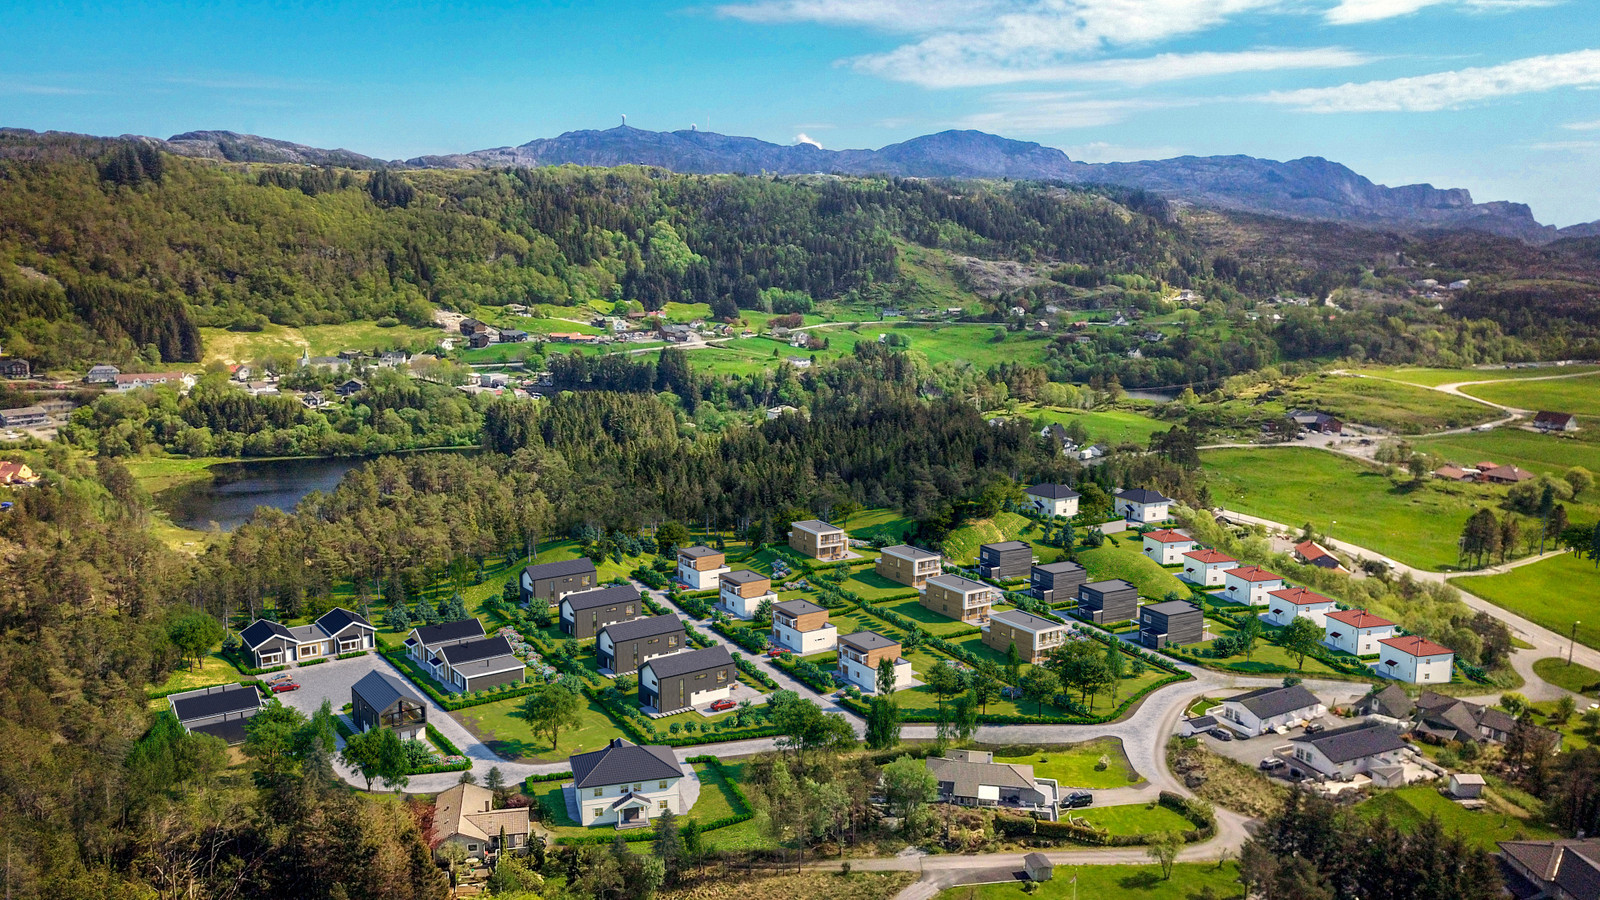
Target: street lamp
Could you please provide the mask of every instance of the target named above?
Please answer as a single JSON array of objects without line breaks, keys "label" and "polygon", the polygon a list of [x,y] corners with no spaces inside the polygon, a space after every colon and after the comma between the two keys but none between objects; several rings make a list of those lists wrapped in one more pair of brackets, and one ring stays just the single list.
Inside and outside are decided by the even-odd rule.
[{"label": "street lamp", "polygon": [[1572,663],[1573,657],[1573,652],[1575,645],[1575,635],[1579,624],[1579,620],[1574,620],[1571,631],[1571,635],[1569,641],[1569,655],[1567,663],[1569,667]]}]

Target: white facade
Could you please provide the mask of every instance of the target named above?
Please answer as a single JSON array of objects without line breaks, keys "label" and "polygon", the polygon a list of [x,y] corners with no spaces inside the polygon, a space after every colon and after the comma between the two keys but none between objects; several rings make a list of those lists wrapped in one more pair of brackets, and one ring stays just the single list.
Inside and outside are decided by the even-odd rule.
[{"label": "white facade", "polygon": [[1026,494],[1026,499],[1031,508],[1038,514],[1044,516],[1051,516],[1072,517],[1078,513],[1080,498],[1076,496],[1064,498],[1052,498],[1039,496],[1032,494]]},{"label": "white facade", "polygon": [[802,656],[835,649],[838,633],[836,626],[830,623],[819,628],[804,632],[779,624],[775,620],[772,631],[772,641],[777,647],[790,650]]},{"label": "white facade", "polygon": [[[1194,539],[1176,540],[1169,539],[1165,540],[1151,536],[1159,533],[1153,532],[1145,535],[1143,539],[1143,551],[1146,556],[1163,566],[1177,565],[1183,561],[1183,554],[1196,548],[1197,543]],[[1165,532],[1166,536],[1171,532]]]},{"label": "white facade", "polygon": [[[737,585],[723,583],[720,588],[717,607],[730,615],[744,619],[753,618],[758,607],[765,601],[778,602],[777,595],[771,591],[754,597],[746,598],[739,594]],[[724,568],[723,572],[730,571]]]},{"label": "white facade", "polygon": [[1326,617],[1324,626],[1325,632],[1324,643],[1334,649],[1358,656],[1368,656],[1380,653],[1380,641],[1394,636],[1395,624],[1358,610],[1331,613]]},{"label": "white facade", "polygon": [[1218,717],[1232,730],[1248,737],[1254,737],[1280,728],[1292,728],[1310,720],[1316,719],[1326,714],[1326,707],[1320,703],[1269,717],[1264,719],[1257,716],[1242,704],[1224,700]]},{"label": "white facade", "polygon": [[731,571],[730,567],[724,566],[707,570],[699,570],[694,568],[690,561],[680,557],[677,573],[678,580],[696,591],[711,590],[719,586],[721,575]]},{"label": "white facade", "polygon": [[[839,659],[839,673],[845,680],[858,686],[865,692],[877,693],[877,668],[869,666],[840,654]],[[905,659],[897,659],[895,663],[895,680],[896,690],[903,689],[909,685],[914,676],[912,664]]]},{"label": "white facade", "polygon": [[[644,817],[653,819],[663,811],[670,810],[677,816],[687,812],[679,786],[682,776],[626,784],[599,786],[582,789],[573,788],[577,796],[581,824],[585,826],[615,824],[620,820],[627,807],[639,808]],[[619,801],[631,793],[633,796],[619,805]]]},{"label": "white facade", "polygon": [[1170,500],[1156,503],[1143,503],[1119,499],[1116,502],[1117,509],[1124,513],[1124,517],[1129,521],[1145,523],[1151,523],[1166,520],[1169,516]]},{"label": "white facade", "polygon": [[1284,588],[1284,581],[1279,577],[1253,566],[1230,569],[1224,572],[1224,596],[1234,602],[1260,606],[1266,606],[1270,600],[1270,592]]},{"label": "white facade", "polygon": [[1453,652],[1436,644],[1414,637],[1398,637],[1379,641],[1379,658],[1374,668],[1380,675],[1400,681],[1417,684],[1437,684],[1451,682],[1453,666]]},{"label": "white facade", "polygon": [[1272,592],[1269,596],[1267,611],[1260,616],[1263,620],[1274,625],[1285,627],[1298,617],[1309,618],[1320,628],[1325,626],[1326,616],[1336,608],[1332,599],[1303,590],[1283,590]]},{"label": "white facade", "polygon": [[1201,550],[1192,550],[1182,555],[1180,562],[1184,569],[1177,576],[1186,582],[1203,587],[1220,586],[1224,584],[1226,570],[1237,566],[1237,560],[1215,551]]},{"label": "white facade", "polygon": [[1392,751],[1335,763],[1313,745],[1297,743],[1293,745],[1293,756],[1295,763],[1305,768],[1309,768],[1322,775],[1347,778],[1366,773],[1373,768],[1387,766],[1398,766],[1404,763],[1405,755],[1403,751]]}]

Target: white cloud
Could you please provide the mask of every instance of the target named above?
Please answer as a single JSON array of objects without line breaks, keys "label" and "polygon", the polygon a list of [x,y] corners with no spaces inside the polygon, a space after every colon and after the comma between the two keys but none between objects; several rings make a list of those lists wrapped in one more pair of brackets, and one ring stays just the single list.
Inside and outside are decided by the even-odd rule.
[{"label": "white cloud", "polygon": [[1360,112],[1414,112],[1450,109],[1489,99],[1550,90],[1555,88],[1600,85],[1600,50],[1585,50],[1568,53],[1527,58],[1491,67],[1472,68],[1389,80],[1347,84],[1331,87],[1272,92],[1255,98],[1269,103],[1290,106],[1306,112],[1323,113]]},{"label": "white cloud", "polygon": [[1120,145],[1104,142],[1092,142],[1087,144],[1068,146],[1060,148],[1076,161],[1095,163],[1165,159],[1183,155],[1185,151],[1181,148],[1173,146],[1159,146],[1139,147]]},{"label": "white cloud", "polygon": [[1525,145],[1530,149],[1540,151],[1569,152],[1579,152],[1600,149],[1600,141],[1588,141],[1578,140],[1576,141],[1564,141],[1542,142]]},{"label": "white cloud", "polygon": [[794,142],[797,144],[807,144],[822,150],[822,144],[803,132],[795,135]]},{"label": "white cloud", "polygon": [[1135,113],[1194,104],[1199,101],[1180,101],[1133,98],[1123,99],[1108,99],[1077,92],[1013,92],[993,95],[989,98],[996,108],[964,117],[958,123],[958,127],[1003,133],[1028,133],[1055,132],[1076,128],[1095,127],[1119,123]]},{"label": "white cloud", "polygon": [[63,96],[76,95],[86,95],[100,92],[90,90],[32,83],[6,82],[0,80],[0,94],[25,95]]},{"label": "white cloud", "polygon": [[1501,12],[1555,5],[1562,0],[1342,0],[1326,12],[1325,19],[1332,24],[1356,24],[1383,20],[1411,14],[1429,7],[1447,4],[1461,6],[1471,11],[1484,12]]},{"label": "white cloud", "polygon": [[1591,121],[1566,123],[1563,127],[1569,130],[1579,131],[1600,130],[1600,120],[1595,120]]},{"label": "white cloud", "polygon": [[957,87],[1007,84],[1021,82],[1057,82],[1086,81],[1138,86],[1218,75],[1297,69],[1353,67],[1370,62],[1374,58],[1345,48],[1328,47],[1297,49],[1264,48],[1235,52],[1166,53],[1150,57],[1108,59],[1076,63],[1065,62],[1029,67],[974,67],[938,70],[920,73],[879,72],[875,61],[858,63],[865,70],[919,83],[926,87]]}]

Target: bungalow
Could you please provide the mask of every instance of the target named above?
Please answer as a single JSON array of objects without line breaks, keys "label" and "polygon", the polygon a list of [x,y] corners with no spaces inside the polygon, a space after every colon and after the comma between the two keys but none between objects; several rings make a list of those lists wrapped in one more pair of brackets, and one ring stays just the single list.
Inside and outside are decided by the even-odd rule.
[{"label": "bungalow", "polygon": [[912,664],[902,657],[903,650],[900,643],[875,632],[864,630],[838,636],[838,673],[847,681],[870,693],[877,693],[878,668],[885,658],[893,661],[896,691],[910,686],[913,675]]},{"label": "bungalow", "polygon": [[1014,540],[980,545],[978,564],[979,573],[982,577],[1000,580],[1024,578],[1028,576],[1031,565],[1036,562],[1031,545],[1022,541]]},{"label": "bungalow", "polygon": [[[469,858],[479,859],[502,850],[515,850],[527,846],[531,826],[529,808],[525,806],[494,809],[494,791],[472,783],[459,783],[438,795],[434,804],[432,838],[438,842],[434,852],[435,858],[443,859],[441,851],[445,844],[457,844],[465,849]],[[500,846],[501,834],[505,836],[505,847]]]},{"label": "bungalow", "polygon": [[1358,656],[1369,656],[1379,653],[1379,641],[1394,636],[1395,623],[1369,613],[1363,609],[1346,610],[1337,610],[1327,613],[1324,624],[1324,644],[1335,649]]},{"label": "bungalow", "polygon": [[1300,766],[1323,776],[1346,778],[1365,773],[1376,782],[1391,786],[1404,779],[1398,770],[1411,751],[1398,734],[1380,722],[1368,721],[1311,735],[1304,735],[1291,739],[1293,760]]},{"label": "bungalow", "polygon": [[[1444,741],[1469,741],[1506,743],[1518,725],[1517,719],[1502,710],[1439,694],[1432,691],[1424,691],[1415,702],[1414,727],[1416,733]],[[1539,742],[1553,752],[1560,747],[1562,735],[1556,730],[1528,725]]]},{"label": "bungalow", "polygon": [[520,577],[521,598],[524,605],[528,604],[534,599],[540,599],[552,606],[557,605],[563,597],[571,593],[590,590],[597,584],[596,570],[593,562],[585,558],[525,566]]},{"label": "bungalow", "polygon": [[601,670],[608,670],[616,675],[630,674],[637,671],[640,665],[651,659],[683,651],[688,647],[684,624],[677,615],[665,614],[605,625],[598,633],[596,644],[598,665]]},{"label": "bungalow", "polygon": [[388,728],[403,740],[420,738],[426,728],[427,706],[402,679],[374,669],[362,677],[351,688],[351,721],[361,733],[376,728]]},{"label": "bungalow", "polygon": [[1380,675],[1409,683],[1448,683],[1452,677],[1454,651],[1419,636],[1412,635],[1380,639],[1380,660],[1373,666]]},{"label": "bungalow", "polygon": [[1171,529],[1160,529],[1143,534],[1143,551],[1146,556],[1163,566],[1177,565],[1182,562],[1184,553],[1196,549],[1198,542],[1192,537]]},{"label": "bungalow", "polygon": [[447,645],[440,648],[437,655],[439,661],[436,669],[440,674],[440,679],[453,690],[468,693],[505,684],[521,684],[525,679],[525,668],[506,638],[497,636]]},{"label": "bungalow", "polygon": [[437,679],[443,681],[448,680],[441,669],[442,660],[439,654],[444,647],[483,639],[486,635],[481,621],[475,617],[456,621],[414,628],[403,643],[407,654]]},{"label": "bungalow", "polygon": [[1474,480],[1477,475],[1476,470],[1467,469],[1454,465],[1446,465],[1432,472],[1434,477],[1457,482],[1468,482]]},{"label": "bungalow", "polygon": [[28,360],[12,358],[0,360],[0,377],[15,379],[27,379],[31,377],[31,366]]},{"label": "bungalow", "polygon": [[847,537],[843,529],[818,520],[794,521],[788,534],[788,543],[791,548],[805,555],[824,561],[837,561],[846,557],[848,544]]},{"label": "bungalow", "polygon": [[1103,625],[1130,620],[1138,616],[1138,588],[1122,578],[1103,581],[1082,583],[1077,589],[1077,615],[1099,625]]},{"label": "bungalow", "polygon": [[1290,412],[1289,416],[1302,428],[1308,431],[1325,434],[1342,434],[1342,422],[1333,416],[1322,412],[1295,410]]},{"label": "bungalow", "polygon": [[838,636],[837,627],[828,622],[828,609],[804,599],[796,599],[776,604],[773,608],[772,643],[777,647],[803,655],[825,652],[835,648]]},{"label": "bungalow", "polygon": [[1587,838],[1534,841],[1501,841],[1499,857],[1507,868],[1527,882],[1514,896],[1552,898],[1556,900],[1597,900],[1600,896],[1600,838]]},{"label": "bungalow", "polygon": [[222,739],[229,745],[243,744],[245,737],[245,723],[258,712],[263,704],[263,696],[254,685],[226,684],[174,694],[168,697],[170,709],[186,732],[206,734]]},{"label": "bungalow", "polygon": [[939,575],[943,569],[942,556],[937,553],[908,545],[902,544],[884,548],[875,564],[875,572],[888,580],[921,590],[929,578]]},{"label": "bungalow", "polygon": [[686,814],[691,806],[682,789],[686,773],[671,747],[655,745],[640,746],[619,738],[613,738],[605,748],[569,757],[574,782],[563,791],[571,791],[568,807],[577,809],[582,826],[613,824],[617,829],[648,826],[652,816],[668,811],[676,815]]},{"label": "bungalow", "polygon": [[43,407],[35,405],[27,407],[0,410],[0,427],[15,428],[32,427],[48,424],[49,420],[49,415]]},{"label": "bungalow", "polygon": [[1115,494],[1115,510],[1123,515],[1128,522],[1145,523],[1162,521],[1169,517],[1172,499],[1164,496],[1157,491],[1145,489],[1118,490]]},{"label": "bungalow", "polygon": [[290,627],[268,619],[257,619],[240,632],[241,640],[250,653],[255,668],[264,668],[358,651],[374,649],[375,643],[375,628],[362,616],[341,608],[334,608],[310,624]]},{"label": "bungalow", "polygon": [[1325,626],[1326,616],[1335,609],[1335,601],[1301,586],[1271,591],[1269,595],[1268,611],[1261,618],[1274,625],[1286,627],[1296,618],[1304,617],[1309,619],[1321,629]]},{"label": "bungalow", "polygon": [[631,620],[641,616],[642,604],[639,591],[630,584],[608,586],[566,595],[559,604],[559,626],[562,632],[575,639],[595,638],[601,628],[610,624]]},{"label": "bungalow", "polygon": [[170,385],[181,389],[191,386],[194,380],[193,376],[179,372],[120,374],[113,376],[112,382],[118,391],[128,391],[161,385]]},{"label": "bungalow", "polygon": [[8,461],[0,461],[0,485],[30,485],[36,482],[38,477],[28,464]]},{"label": "bungalow", "polygon": [[1052,651],[1065,643],[1071,627],[1064,623],[1015,609],[993,613],[988,627],[983,633],[983,643],[1002,654],[1008,654],[1014,646],[1022,660],[1034,664],[1042,664]]},{"label": "bungalow", "polygon": [[1041,483],[1027,488],[1025,492],[1026,502],[1038,515],[1047,516],[1073,517],[1077,514],[1081,495],[1067,486],[1053,483]]},{"label": "bungalow", "polygon": [[717,607],[732,615],[746,619],[753,618],[762,602],[776,602],[777,596],[772,590],[771,579],[753,570],[726,571],[721,577]]},{"label": "bungalow", "polygon": [[813,364],[812,360],[804,357],[796,356],[788,356],[785,360],[786,363],[799,370],[809,369]]},{"label": "bungalow", "polygon": [[989,621],[991,607],[1002,599],[1000,592],[990,585],[953,574],[946,574],[928,578],[920,603],[923,607],[952,619],[981,626]]},{"label": "bungalow", "polygon": [[1296,684],[1286,687],[1266,687],[1225,699],[1221,704],[1220,721],[1231,729],[1247,737],[1254,737],[1272,731],[1291,728],[1325,715],[1327,710],[1320,700],[1301,684]]},{"label": "bungalow", "polygon": [[994,763],[992,752],[975,750],[949,750],[943,757],[928,757],[925,761],[926,768],[936,781],[939,802],[970,806],[1001,806],[1029,808],[1047,812],[1053,818],[1059,798],[1059,787],[1055,779],[1035,777],[1032,765]]},{"label": "bungalow", "polygon": [[1552,431],[1570,432],[1580,430],[1576,414],[1548,411],[1541,411],[1536,414],[1532,424],[1536,429],[1547,432]]},{"label": "bungalow", "polygon": [[120,370],[115,366],[104,364],[91,367],[84,378],[85,382],[91,384],[107,384],[114,383],[116,376],[120,374]]},{"label": "bungalow", "polygon": [[645,661],[639,668],[638,696],[641,707],[663,714],[686,710],[727,698],[737,678],[734,663],[726,647],[718,645],[709,648],[663,656]]},{"label": "bungalow", "polygon": [[677,580],[686,585],[692,590],[699,591],[715,589],[718,585],[720,576],[730,571],[725,562],[726,558],[724,553],[702,545],[696,545],[691,547],[679,549],[677,556]]},{"label": "bungalow", "polygon": [[1514,484],[1533,479],[1537,477],[1532,473],[1513,465],[1502,465],[1480,471],[1480,480],[1497,484]]},{"label": "bungalow", "polygon": [[1208,548],[1192,550],[1183,553],[1181,563],[1183,570],[1177,577],[1191,584],[1202,587],[1223,586],[1225,579],[1225,573],[1228,569],[1236,567],[1238,560],[1217,550]]},{"label": "bungalow", "polygon": [[1202,610],[1186,601],[1169,601],[1139,607],[1140,640],[1145,646],[1157,649],[1169,646],[1197,643],[1204,640],[1204,620]]},{"label": "bungalow", "polygon": [[1391,719],[1409,721],[1414,715],[1416,708],[1415,703],[1403,689],[1392,683],[1380,689],[1375,687],[1354,705],[1354,710],[1361,716],[1379,716]]},{"label": "bungalow", "polygon": [[1029,589],[1034,596],[1047,603],[1073,598],[1077,595],[1077,588],[1087,582],[1087,573],[1082,565],[1069,561],[1032,565],[1029,580]]},{"label": "bungalow", "polygon": [[1270,593],[1285,586],[1282,577],[1255,565],[1250,565],[1226,570],[1224,574],[1225,596],[1235,602],[1265,607],[1270,601]]},{"label": "bungalow", "polygon": [[1293,555],[1296,561],[1302,564],[1335,571],[1346,571],[1337,557],[1313,540],[1306,540],[1295,545],[1293,549]]}]

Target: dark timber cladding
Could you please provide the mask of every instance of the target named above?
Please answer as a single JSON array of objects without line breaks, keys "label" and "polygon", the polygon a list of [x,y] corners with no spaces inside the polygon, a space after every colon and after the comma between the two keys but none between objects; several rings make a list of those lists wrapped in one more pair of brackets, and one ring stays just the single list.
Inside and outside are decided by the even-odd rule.
[{"label": "dark timber cladding", "polygon": [[1138,616],[1138,592],[1135,586],[1121,578],[1103,581],[1083,583],[1078,588],[1079,615],[1097,624],[1105,624],[1129,620]]},{"label": "dark timber cladding", "polygon": [[1030,588],[1038,599],[1051,603],[1076,597],[1078,587],[1087,581],[1087,573],[1081,565],[1068,561],[1054,563],[1033,565],[1030,572]]},{"label": "dark timber cladding", "polygon": [[641,666],[639,680],[639,700],[642,705],[664,711],[687,708],[697,702],[696,696],[730,687],[736,679],[733,660],[725,647],[719,645],[710,648],[670,655],[649,660]]},{"label": "dark timber cladding", "polygon": [[630,585],[614,585],[568,595],[560,601],[560,628],[567,635],[580,639],[596,637],[600,629],[610,624],[631,620],[641,615],[642,603],[638,590]]},{"label": "dark timber cladding", "polygon": [[389,728],[403,739],[412,738],[424,730],[426,721],[426,705],[409,687],[396,677],[374,670],[366,674],[352,686],[351,719],[360,731],[383,727]]},{"label": "dark timber cladding", "polygon": [[597,583],[596,572],[593,562],[586,558],[526,566],[520,577],[521,598],[525,605],[536,597],[554,606],[564,594],[593,589]]},{"label": "dark timber cladding", "polygon": [[979,572],[982,577],[1000,579],[1024,578],[1028,576],[1030,567],[1034,561],[1031,546],[1023,541],[1008,541],[981,545],[979,556]]},{"label": "dark timber cladding", "polygon": [[1202,610],[1191,604],[1183,601],[1169,601],[1140,608],[1140,628],[1142,641],[1148,646],[1157,648],[1201,642],[1204,635],[1204,622]]},{"label": "dark timber cladding", "polygon": [[597,637],[597,661],[600,668],[607,669],[618,675],[634,673],[644,661],[651,658],[680,651],[687,645],[684,625],[677,615],[666,614],[603,626]]}]

